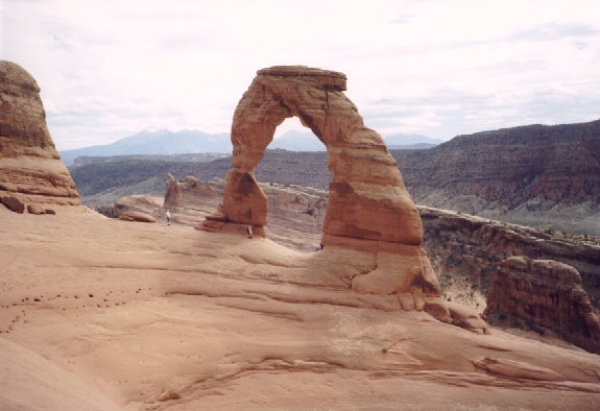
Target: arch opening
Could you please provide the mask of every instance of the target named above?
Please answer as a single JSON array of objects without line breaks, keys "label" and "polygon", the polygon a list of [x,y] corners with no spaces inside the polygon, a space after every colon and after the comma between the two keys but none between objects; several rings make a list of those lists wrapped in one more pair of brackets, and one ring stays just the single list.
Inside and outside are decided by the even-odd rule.
[{"label": "arch opening", "polygon": [[[323,172],[326,167],[324,156],[326,148],[310,129],[304,126],[296,116],[285,119],[276,129],[273,139],[266,148],[264,156],[254,170],[257,181],[267,198],[267,217],[268,237],[278,243],[287,245],[297,250],[311,252],[318,248],[322,240],[322,230],[327,204],[327,190],[332,175]],[[287,162],[288,154],[277,150],[279,148],[294,152],[291,164]],[[278,144],[280,139],[286,140],[282,144]],[[324,174],[329,176],[328,180],[323,178]]]}]

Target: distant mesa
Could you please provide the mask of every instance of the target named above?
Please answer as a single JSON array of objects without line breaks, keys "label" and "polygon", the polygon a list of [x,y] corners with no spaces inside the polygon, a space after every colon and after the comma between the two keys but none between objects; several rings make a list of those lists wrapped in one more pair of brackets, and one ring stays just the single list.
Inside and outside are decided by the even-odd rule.
[{"label": "distant mesa", "polygon": [[0,99],[2,103],[0,115],[0,201],[13,211],[22,212],[25,208],[16,205],[20,202],[35,214],[53,214],[52,206],[62,206],[81,205],[78,192],[66,166],[62,163],[47,128],[44,109],[40,96],[40,89],[32,76],[18,65],[7,61],[0,61]]},{"label": "distant mesa", "polygon": [[[421,245],[423,241],[423,229],[419,213],[405,187],[395,161],[378,133],[365,127],[356,107],[343,93],[346,88],[346,76],[342,73],[299,66],[279,66],[260,70],[236,108],[231,131],[233,147],[232,168],[227,174],[223,202],[217,213],[209,216],[196,228],[208,231],[243,232],[249,224],[253,227],[255,236],[264,236],[268,210],[267,197],[257,183],[253,171],[263,157],[277,127],[287,118],[295,116],[314,133],[327,149],[328,167],[332,174],[323,231],[322,243],[325,248],[319,254],[337,269],[340,279],[362,294],[397,295],[401,308],[430,310],[437,317],[451,321],[449,311],[443,303],[437,278]],[[357,258],[357,265],[350,264],[345,249]]]}]

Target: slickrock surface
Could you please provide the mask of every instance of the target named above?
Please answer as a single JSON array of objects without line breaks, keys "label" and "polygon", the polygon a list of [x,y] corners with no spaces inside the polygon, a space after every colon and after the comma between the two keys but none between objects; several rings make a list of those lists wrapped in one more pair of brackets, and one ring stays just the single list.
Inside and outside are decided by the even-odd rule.
[{"label": "slickrock surface", "polygon": [[40,90],[34,78],[20,66],[6,61],[0,61],[0,199],[12,196],[22,201],[25,205],[33,203],[39,205],[39,208],[70,205],[81,205],[74,183],[66,167],[61,161],[47,128],[44,108],[39,94]]},{"label": "slickrock surface", "polygon": [[[281,244],[303,251],[314,251],[321,243],[323,221],[325,216],[328,192],[312,188],[286,185],[258,183],[262,191],[267,195],[269,203],[268,228],[265,235],[270,239]],[[209,215],[214,215],[223,199],[224,187],[224,180],[216,178],[208,182],[204,182],[188,175],[182,181],[178,181],[169,173],[166,180],[166,188],[163,202],[161,204],[156,197],[144,196],[126,196],[116,201],[113,209],[128,209],[141,211],[154,215],[159,218],[164,218],[165,211],[169,208],[175,221],[179,223],[194,225]],[[113,212],[113,216],[119,215]]]},{"label": "slickrock surface", "polygon": [[[405,187],[395,162],[378,133],[365,127],[356,107],[343,93],[346,88],[346,76],[341,73],[298,66],[283,66],[260,70],[237,106],[234,116],[231,135],[233,145],[232,168],[227,175],[222,205],[217,213],[209,217],[199,228],[218,232],[236,227],[238,231],[250,224],[258,235],[264,235],[263,227],[267,222],[268,199],[255,179],[253,170],[263,158],[266,148],[272,140],[276,127],[289,117],[297,116],[303,124],[311,129],[327,148],[327,165],[332,174],[322,239],[326,255],[337,264],[339,277],[356,291],[363,294],[396,295],[405,309],[421,306],[450,320],[448,311],[441,300],[438,282],[426,254],[420,246],[423,240],[423,230],[419,214]],[[347,253],[360,257],[361,268],[348,266],[345,260]]]},{"label": "slickrock surface", "polygon": [[[600,295],[598,276],[600,272],[600,245],[580,237],[553,236],[530,228],[429,207],[418,206],[425,229],[425,241],[423,246],[427,251],[435,271],[440,277],[443,294],[448,301],[469,305],[481,314],[486,308],[487,300],[503,260],[512,256],[554,260],[574,267],[582,279],[580,286],[591,300],[591,309],[597,314]],[[272,184],[259,184],[269,199],[269,220],[267,238],[299,250],[312,251],[318,245],[324,212],[323,205],[327,200],[327,191],[295,186]],[[559,337],[592,351],[596,350],[593,344],[581,344],[593,330],[586,325],[583,313],[573,324],[580,324],[567,334],[560,330],[561,324],[557,322],[542,323],[535,321],[498,321],[498,315],[489,315],[488,320],[495,324],[515,327],[525,330],[543,331],[545,340]],[[192,224],[206,214],[214,211],[223,191],[223,181],[216,179],[210,182],[211,191],[200,195],[186,194],[186,201],[181,203],[177,216],[180,222]],[[558,306],[547,305],[545,316],[560,316],[562,309]],[[140,208],[148,213],[161,214],[159,200],[151,208]],[[185,181],[178,183],[185,192],[187,181],[196,181],[196,185],[206,184],[187,177]],[[506,307],[506,318],[511,317],[512,307]],[[119,200],[123,202],[134,202],[130,196]],[[202,210],[202,214],[187,211],[188,206],[192,210]],[[454,314],[454,323],[460,323],[458,315]],[[513,313],[518,318],[518,310]]]},{"label": "slickrock surface", "polygon": [[[418,410],[463,411],[596,410],[600,399],[600,356],[582,351],[557,347],[492,330],[492,335],[478,334],[438,321],[422,311],[397,310],[398,300],[390,296],[361,294],[351,291],[328,266],[327,248],[321,252],[299,253],[266,239],[202,232],[181,224],[137,224],[65,210],[48,219],[0,210],[0,410],[169,410]],[[360,257],[349,251],[343,255],[349,265],[360,265]]]},{"label": "slickrock surface", "polygon": [[600,353],[600,313],[591,305],[589,297],[581,285],[581,278],[576,269],[565,264],[550,260],[532,260],[526,257],[511,257],[504,261],[500,266],[488,298],[488,304],[485,312],[486,318],[494,318],[496,324],[507,324],[525,322],[531,327],[538,330],[552,330],[567,340],[592,352]]}]

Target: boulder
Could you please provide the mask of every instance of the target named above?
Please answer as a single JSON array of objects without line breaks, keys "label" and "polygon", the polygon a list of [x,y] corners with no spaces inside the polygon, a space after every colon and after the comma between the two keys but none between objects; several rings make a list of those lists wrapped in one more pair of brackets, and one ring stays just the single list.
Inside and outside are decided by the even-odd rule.
[{"label": "boulder", "polygon": [[128,211],[130,212],[125,212],[120,215],[119,218],[120,220],[141,222],[154,223],[158,221],[155,218],[148,214],[140,212]]},{"label": "boulder", "polygon": [[25,209],[25,204],[18,198],[14,196],[9,195],[5,195],[5,196],[0,197],[0,202],[5,205],[8,209],[14,212],[21,214],[23,214]]},{"label": "boulder", "polygon": [[18,65],[7,61],[0,61],[0,154],[0,195],[18,193],[24,203],[34,202],[39,204],[68,205],[81,205],[78,193],[67,167],[63,164],[52,140],[46,124],[46,117],[40,94],[40,89],[32,76]]},{"label": "boulder", "polygon": [[29,214],[40,215],[45,214],[45,210],[42,205],[36,203],[32,203],[27,205],[27,210]]},{"label": "boulder", "polygon": [[119,218],[122,214],[132,212],[137,212],[157,217],[160,215],[160,198],[147,195],[130,195],[117,199],[115,202],[110,213],[110,217]]}]

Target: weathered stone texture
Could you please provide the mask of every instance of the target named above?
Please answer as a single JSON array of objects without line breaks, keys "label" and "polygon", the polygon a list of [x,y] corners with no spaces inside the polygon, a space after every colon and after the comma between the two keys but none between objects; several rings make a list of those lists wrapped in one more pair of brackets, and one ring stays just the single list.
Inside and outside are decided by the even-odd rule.
[{"label": "weathered stone texture", "polygon": [[39,94],[40,90],[34,78],[20,66],[6,61],[0,61],[0,194],[10,193],[26,203],[33,201],[42,204],[77,205],[81,204],[73,181],[66,166],[62,163],[51,138],[46,124],[44,108]]},{"label": "weathered stone texture", "polygon": [[[267,223],[267,198],[257,183],[253,171],[263,157],[277,127],[287,118],[295,116],[319,138],[327,148],[327,165],[332,174],[324,223],[322,243],[326,249],[348,249],[369,254],[365,258],[373,263],[363,272],[349,273],[340,274],[357,292],[379,294],[403,294],[418,295],[417,304],[421,309],[440,297],[439,284],[427,256],[421,247],[423,240],[423,228],[418,211],[406,189],[396,163],[378,133],[365,127],[356,107],[343,93],[346,88],[346,76],[341,73],[299,66],[276,67],[260,70],[236,108],[233,121],[231,135],[233,145],[232,168],[227,175],[223,202],[218,213],[210,217],[198,228],[214,231],[216,226],[249,224],[260,229]],[[343,253],[326,252],[331,264],[345,266],[346,261],[336,261]],[[449,318],[450,312],[445,310],[443,316]]]},{"label": "weathered stone texture", "polygon": [[120,221],[121,220],[128,221],[143,222],[152,223],[156,223],[157,221],[154,217],[148,214],[142,212],[128,211],[123,213],[119,216]]},{"label": "weathered stone texture", "polygon": [[0,196],[0,203],[4,204],[8,209],[14,212],[21,214],[23,214],[25,209],[25,204],[18,198],[14,196],[10,195],[6,195],[4,196]]},{"label": "weathered stone texture", "polygon": [[550,260],[534,260],[520,256],[506,259],[501,265],[488,298],[488,303],[485,313],[486,318],[493,318],[494,322],[508,324],[524,321],[539,331],[553,330],[566,340],[593,352],[600,353],[600,321],[597,310],[593,307],[587,294],[581,286],[581,277],[575,268],[562,263]]}]

